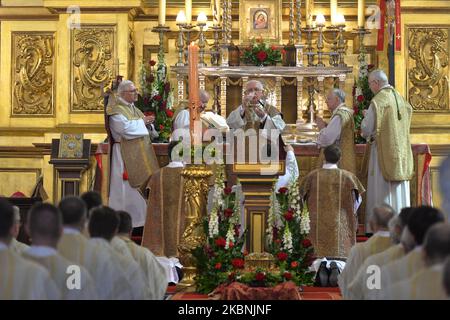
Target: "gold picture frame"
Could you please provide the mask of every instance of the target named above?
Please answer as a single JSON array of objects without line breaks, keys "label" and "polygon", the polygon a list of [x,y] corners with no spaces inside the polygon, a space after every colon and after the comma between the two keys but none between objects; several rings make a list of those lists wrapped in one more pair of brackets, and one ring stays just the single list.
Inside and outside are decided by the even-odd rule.
[{"label": "gold picture frame", "polygon": [[281,17],[281,7],[282,3],[281,0],[244,0],[240,2],[239,10],[240,22],[240,28],[239,39],[241,44],[247,44],[256,38],[260,38],[274,44],[282,44]]}]

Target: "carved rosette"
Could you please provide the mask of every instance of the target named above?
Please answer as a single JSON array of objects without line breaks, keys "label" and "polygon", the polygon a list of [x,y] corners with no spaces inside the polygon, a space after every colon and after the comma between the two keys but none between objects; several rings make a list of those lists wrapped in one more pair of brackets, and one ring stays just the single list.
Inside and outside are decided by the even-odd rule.
[{"label": "carved rosette", "polygon": [[72,35],[72,75],[71,112],[82,112],[103,111],[103,98],[101,90],[102,84],[109,84],[113,77],[114,67],[114,47],[115,27],[102,25],[100,26],[85,26],[81,29],[74,29]]},{"label": "carved rosette", "polygon": [[12,116],[19,115],[27,115],[52,116],[54,108],[54,32],[31,32],[27,33],[19,32],[12,33],[12,99]]},{"label": "carved rosette", "polygon": [[183,286],[193,286],[196,273],[195,261],[191,253],[193,249],[206,242],[206,236],[203,230],[203,219],[206,215],[206,209],[208,189],[208,178],[212,176],[212,171],[205,165],[189,165],[181,173],[184,179],[184,195],[186,206],[185,225],[186,227],[179,245],[178,249],[180,253],[180,261],[183,266],[184,274],[183,280],[180,284]]},{"label": "carved rosette", "polygon": [[424,27],[409,27],[408,34],[408,99],[415,111],[449,111],[449,90],[448,82],[449,70],[448,66],[449,56],[449,49],[448,36],[450,28]]}]

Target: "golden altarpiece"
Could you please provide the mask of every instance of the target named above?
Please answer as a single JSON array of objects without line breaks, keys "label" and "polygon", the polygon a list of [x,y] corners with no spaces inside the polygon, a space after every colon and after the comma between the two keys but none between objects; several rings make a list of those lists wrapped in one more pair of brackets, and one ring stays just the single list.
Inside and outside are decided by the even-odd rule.
[{"label": "golden altarpiece", "polygon": [[[202,12],[214,20],[210,22],[181,23],[176,21],[177,12],[184,8],[184,1],[167,0],[165,28],[158,28],[160,14],[157,1],[125,0],[98,1],[79,0],[76,7],[69,0],[1,0],[0,5],[0,68],[1,72],[0,101],[0,194],[9,197],[18,190],[29,198],[38,180],[43,182],[43,187],[51,202],[57,202],[63,194],[58,188],[55,168],[50,164],[51,142],[63,133],[81,133],[92,142],[89,167],[79,180],[80,192],[90,189],[94,180],[96,146],[105,139],[102,91],[119,74],[138,83],[140,65],[151,58],[155,60],[159,50],[163,50],[177,101],[186,98],[185,44],[197,40],[202,51],[200,55],[200,85],[212,93],[210,107],[225,116],[240,104],[243,88],[248,80],[261,77],[273,94],[274,103],[283,113],[289,125],[286,134],[295,137],[297,124],[312,122],[316,115],[330,117],[324,102],[325,91],[334,86],[344,89],[347,94],[347,105],[352,106],[352,90],[358,70],[358,54],[363,47],[367,52],[367,61],[388,71],[387,51],[376,51],[377,30],[367,33],[357,26],[357,0],[339,2],[339,11],[346,17],[345,25],[330,26],[330,1],[314,0],[315,6],[305,6],[312,1],[258,1],[193,1],[193,17]],[[410,101],[414,109],[411,137],[412,144],[426,143],[432,149],[431,180],[434,204],[439,206],[440,200],[437,166],[450,151],[449,61],[450,3],[441,0],[431,1],[405,0],[401,2],[401,50],[394,54],[396,88]],[[291,45],[294,55],[284,65],[266,67],[234,65],[231,45],[243,48],[257,32],[262,27],[264,36],[279,47]],[[295,145],[301,177],[316,167],[317,149]],[[155,145],[161,166],[167,163],[166,146]],[[366,0],[366,18],[370,20],[376,0]],[[261,14],[266,16],[270,27],[257,25],[254,19]],[[323,14],[325,22],[311,23],[318,14]],[[221,13],[216,20],[217,2]],[[362,148],[358,153],[358,163],[362,157]]]}]

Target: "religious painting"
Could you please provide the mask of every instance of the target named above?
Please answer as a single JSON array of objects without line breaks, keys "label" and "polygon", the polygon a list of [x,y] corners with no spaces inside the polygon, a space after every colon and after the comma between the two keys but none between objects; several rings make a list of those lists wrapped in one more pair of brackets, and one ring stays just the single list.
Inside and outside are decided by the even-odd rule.
[{"label": "religious painting", "polygon": [[248,44],[254,39],[261,38],[271,43],[277,44],[281,44],[282,40],[281,25],[281,0],[245,0],[240,2],[240,44]]}]

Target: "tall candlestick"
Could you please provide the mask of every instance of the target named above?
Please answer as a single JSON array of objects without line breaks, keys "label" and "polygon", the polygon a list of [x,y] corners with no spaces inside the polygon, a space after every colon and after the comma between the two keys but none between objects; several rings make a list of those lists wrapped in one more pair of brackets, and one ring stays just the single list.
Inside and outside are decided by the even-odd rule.
[{"label": "tall candlestick", "polygon": [[365,24],[365,0],[358,0],[358,27],[360,28],[364,28]]},{"label": "tall candlestick", "polygon": [[189,72],[188,76],[189,96],[190,127],[191,137],[191,144],[194,138],[194,125],[195,121],[199,121],[199,106],[200,102],[199,95],[199,86],[198,69],[199,47],[192,42],[189,46],[188,51],[188,64]]},{"label": "tall candlestick", "polygon": [[158,22],[160,26],[164,26],[165,25],[166,17],[166,0],[159,0],[159,13]]},{"label": "tall candlestick", "polygon": [[186,0],[185,3],[185,10],[187,22],[187,24],[191,24],[192,20],[192,0]]},{"label": "tall candlestick", "polygon": [[330,0],[330,16],[331,24],[332,26],[336,26],[336,22],[337,8],[337,0]]},{"label": "tall candlestick", "polygon": [[214,26],[218,26],[220,22],[220,0],[214,0],[212,6],[213,24]]}]

